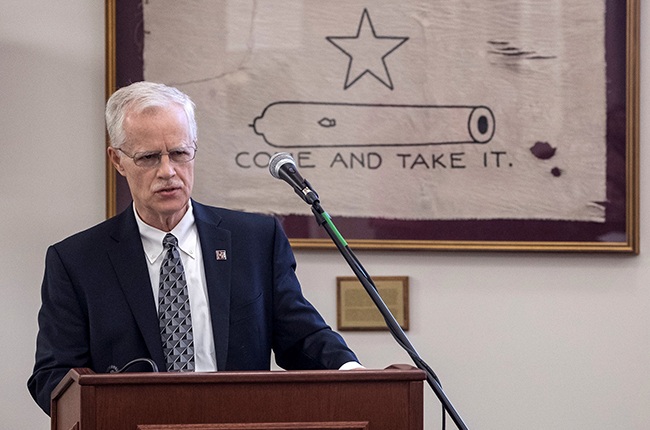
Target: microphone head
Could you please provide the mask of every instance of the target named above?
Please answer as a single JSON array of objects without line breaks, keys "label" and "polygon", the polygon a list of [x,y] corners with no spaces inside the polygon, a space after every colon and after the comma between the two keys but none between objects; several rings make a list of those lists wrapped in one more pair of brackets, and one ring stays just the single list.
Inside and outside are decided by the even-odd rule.
[{"label": "microphone head", "polygon": [[278,179],[282,179],[279,173],[282,166],[286,164],[291,164],[295,167],[295,161],[290,153],[284,152],[280,152],[273,155],[270,160],[269,165],[269,170],[272,176]]}]

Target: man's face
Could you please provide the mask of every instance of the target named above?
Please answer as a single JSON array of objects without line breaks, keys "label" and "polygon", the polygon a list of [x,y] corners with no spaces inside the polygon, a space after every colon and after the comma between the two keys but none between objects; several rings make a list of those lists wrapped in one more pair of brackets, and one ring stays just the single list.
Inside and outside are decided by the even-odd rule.
[{"label": "man's face", "polygon": [[120,151],[114,148],[108,148],[108,154],[113,164],[119,173],[126,178],[139,216],[148,224],[164,231],[169,231],[177,224],[186,212],[193,185],[193,176],[194,160],[184,163],[173,163],[167,155],[162,155],[159,164],[153,167],[137,166],[131,157],[142,152],[163,153],[182,147],[191,147],[196,144],[190,141],[189,126],[186,114],[180,105],[172,105],[167,107],[147,110],[141,113],[127,113],[124,122],[126,140]]}]

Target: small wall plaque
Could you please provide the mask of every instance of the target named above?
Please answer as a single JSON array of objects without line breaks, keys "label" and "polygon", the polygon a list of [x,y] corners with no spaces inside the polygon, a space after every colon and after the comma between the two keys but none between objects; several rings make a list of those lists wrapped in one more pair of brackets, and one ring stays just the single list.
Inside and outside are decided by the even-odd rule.
[{"label": "small wall plaque", "polygon": [[[349,330],[388,330],[383,317],[362,285],[356,277],[337,277],[337,329],[342,331]],[[404,331],[409,330],[408,276],[386,276],[384,277],[374,277],[373,280],[382,299]]]}]

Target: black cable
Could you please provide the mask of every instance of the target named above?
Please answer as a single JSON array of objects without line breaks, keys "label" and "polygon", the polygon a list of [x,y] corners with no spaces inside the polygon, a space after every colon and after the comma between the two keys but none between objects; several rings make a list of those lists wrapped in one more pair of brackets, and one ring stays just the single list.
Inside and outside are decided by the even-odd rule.
[{"label": "black cable", "polygon": [[139,358],[133,360],[129,362],[121,368],[119,369],[114,365],[110,365],[107,370],[108,373],[121,373],[123,372],[133,365],[138,363],[145,362],[149,364],[153,372],[160,372],[155,362],[148,358]]}]

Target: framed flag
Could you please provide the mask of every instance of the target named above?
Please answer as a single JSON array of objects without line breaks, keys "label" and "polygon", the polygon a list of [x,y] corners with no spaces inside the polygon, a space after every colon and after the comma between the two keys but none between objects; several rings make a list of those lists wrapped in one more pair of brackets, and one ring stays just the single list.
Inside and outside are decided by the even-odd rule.
[{"label": "framed flag", "polygon": [[[295,248],[334,247],[303,202],[287,185],[269,176],[268,162],[275,152],[289,152],[344,238],[354,249],[565,251],[639,253],[638,153],[639,83],[639,1],[589,0],[535,2],[530,0],[478,1],[473,2],[357,1],[310,2],[302,0],[242,2],[171,0],[107,0],[107,97],[117,88],[139,80],[162,82],[188,93],[196,103],[199,134],[193,197],[202,203],[276,215]],[[110,217],[129,203],[128,188],[107,164],[107,212]]]}]

